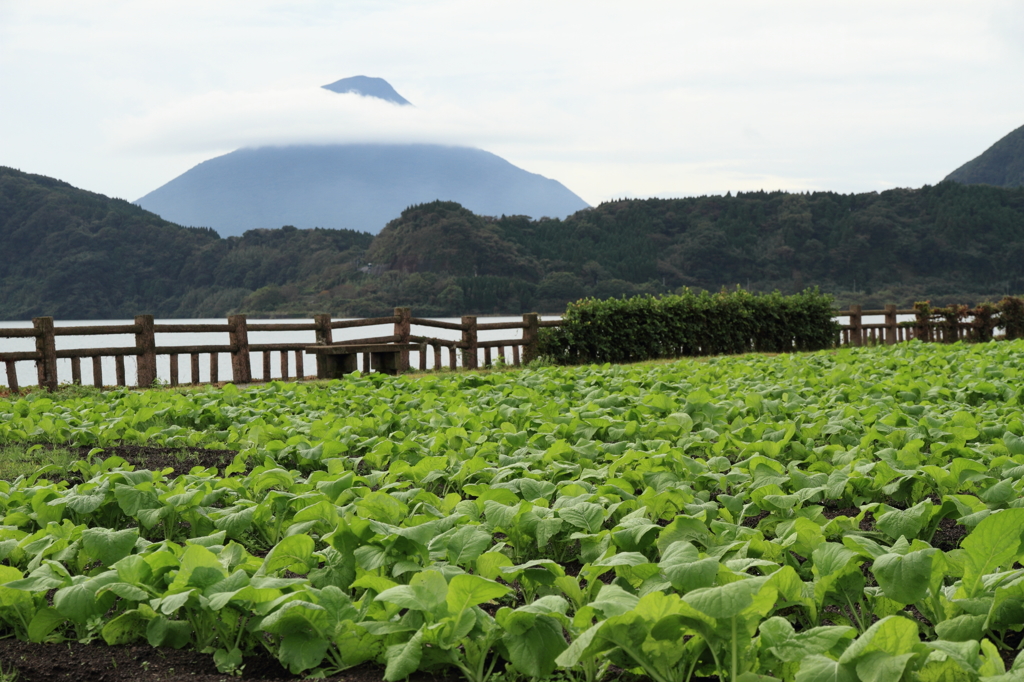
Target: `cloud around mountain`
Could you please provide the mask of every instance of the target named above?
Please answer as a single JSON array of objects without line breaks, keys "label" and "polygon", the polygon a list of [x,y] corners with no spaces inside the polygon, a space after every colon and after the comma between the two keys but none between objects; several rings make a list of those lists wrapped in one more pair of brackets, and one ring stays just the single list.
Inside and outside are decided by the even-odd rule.
[{"label": "cloud around mountain", "polygon": [[528,123],[543,116],[554,124],[560,114],[541,110],[543,105],[521,100],[514,103],[518,116],[510,116],[510,102],[499,101],[471,110],[445,100],[431,99],[428,93],[415,94],[416,106],[400,106],[379,96],[342,95],[322,87],[300,87],[237,91],[215,91],[172,101],[164,106],[118,122],[109,132],[115,145],[122,152],[144,154],[223,153],[240,148],[272,145],[370,143],[419,143],[484,147],[508,142],[541,144],[556,136],[554,130],[566,127],[560,123],[547,132]]}]

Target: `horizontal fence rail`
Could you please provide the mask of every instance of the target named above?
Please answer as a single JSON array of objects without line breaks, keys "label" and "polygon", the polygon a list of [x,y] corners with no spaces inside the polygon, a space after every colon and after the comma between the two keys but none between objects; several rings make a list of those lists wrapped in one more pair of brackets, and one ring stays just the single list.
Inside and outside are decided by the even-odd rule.
[{"label": "horizontal fence rail", "polygon": [[[58,385],[58,360],[70,360],[72,384],[82,384],[82,359],[91,360],[92,384],[100,388],[114,381],[117,386],[126,386],[125,357],[135,357],[137,386],[148,387],[157,382],[157,357],[168,357],[171,386],[218,382],[221,353],[230,355],[231,380],[237,385],[270,380],[276,352],[281,378],[306,378],[305,358],[311,343],[249,343],[249,332],[284,332],[313,331],[316,345],[349,344],[413,344],[399,353],[399,370],[437,368],[477,368],[490,365],[499,358],[505,365],[520,366],[537,356],[540,328],[560,325],[559,319],[542,321],[537,313],[524,315],[522,321],[479,323],[476,316],[464,316],[459,323],[413,317],[409,308],[396,308],[393,316],[358,319],[332,319],[330,315],[317,315],[311,322],[249,323],[244,314],[227,317],[227,323],[157,324],[152,315],[136,315],[133,324],[85,326],[55,326],[52,317],[33,318],[33,328],[0,329],[0,338],[35,339],[35,351],[0,353],[10,392],[20,392],[16,368],[18,362],[35,362],[38,386],[54,391]],[[134,334],[134,346],[57,350],[56,337]],[[157,334],[189,334],[226,333],[226,344],[158,345]],[[333,340],[333,330],[355,328],[391,324],[394,332],[387,336]],[[413,333],[412,326],[462,332],[458,340]],[[490,330],[521,330],[520,334],[497,340],[480,340],[477,333]],[[203,355],[208,356],[209,382],[200,380],[200,368]],[[113,376],[104,377],[103,358],[114,360]],[[370,372],[370,353],[363,353],[361,368]],[[260,354],[259,378],[253,372],[253,354]],[[181,373],[187,367],[187,378],[183,381]]]}]

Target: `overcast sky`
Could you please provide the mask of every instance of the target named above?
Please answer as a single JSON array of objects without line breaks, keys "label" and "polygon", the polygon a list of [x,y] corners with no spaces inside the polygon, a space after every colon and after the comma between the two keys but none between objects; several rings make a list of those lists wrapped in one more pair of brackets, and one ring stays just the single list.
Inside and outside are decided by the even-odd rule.
[{"label": "overcast sky", "polygon": [[[865,191],[933,184],[1024,122],[1024,2],[1008,1],[690,2],[421,0],[417,2],[370,0],[272,2],[221,0],[158,2],[0,0],[0,164],[59,178],[89,190],[133,201],[204,160],[247,145],[363,141],[439,142],[484,148],[527,170],[557,179],[592,204],[618,197],[683,196],[763,189]],[[414,109],[322,90],[319,86],[353,74],[382,77],[415,105]]]}]

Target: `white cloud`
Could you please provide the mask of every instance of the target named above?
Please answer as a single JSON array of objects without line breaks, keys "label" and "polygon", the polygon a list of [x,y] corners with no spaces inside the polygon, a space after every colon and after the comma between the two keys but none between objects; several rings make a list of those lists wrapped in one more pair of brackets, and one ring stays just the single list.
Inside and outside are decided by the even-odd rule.
[{"label": "white cloud", "polygon": [[522,122],[527,109],[533,109],[533,119],[543,116],[565,119],[556,112],[541,112],[520,102],[507,109],[515,112],[515,116],[499,116],[505,104],[500,100],[473,110],[443,101],[425,101],[421,106],[399,106],[376,98],[350,94],[339,94],[313,86],[300,88],[272,89],[243,92],[212,92],[184,98],[141,115],[109,121],[107,126],[112,146],[118,150],[141,155],[213,152],[247,146],[330,143],[428,143],[467,145],[508,142],[539,145],[556,143],[555,134]]},{"label": "white cloud", "polygon": [[[110,194],[138,197],[206,158],[242,146],[304,142],[382,141],[463,144],[485,148],[528,170],[556,178],[592,203],[619,195],[695,194],[743,189],[831,189],[847,192],[933,183],[1024,121],[1024,89],[1010,87],[1024,67],[1020,36],[1024,13],[1013,0],[971,2],[862,0],[822,3],[818,0],[624,3],[612,1],[487,3],[458,0],[418,2],[264,2],[249,0],[157,2],[41,0],[20,4],[0,0],[0,68],[6,76],[0,103],[0,163],[16,165]],[[384,77],[416,107],[411,109],[321,90],[318,85],[356,74]]]}]

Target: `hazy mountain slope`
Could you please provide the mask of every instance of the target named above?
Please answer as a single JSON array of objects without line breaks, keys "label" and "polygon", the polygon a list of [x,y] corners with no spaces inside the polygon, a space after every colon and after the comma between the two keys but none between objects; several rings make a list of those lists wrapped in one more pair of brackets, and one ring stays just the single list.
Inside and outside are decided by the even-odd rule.
[{"label": "hazy mountain slope", "polygon": [[212,227],[224,236],[237,235],[251,228],[280,226],[346,228],[377,233],[408,206],[438,200],[456,201],[479,215],[525,214],[534,217],[564,217],[588,205],[559,182],[522,170],[495,155],[478,149],[419,144],[400,145],[357,144],[270,147],[242,149],[204,162],[138,200],[139,205],[179,224]]},{"label": "hazy mountain slope", "polygon": [[1001,139],[979,156],[949,174],[945,179],[965,184],[986,184],[1009,188],[1024,186],[1024,125]]}]

